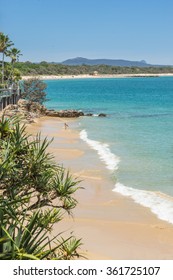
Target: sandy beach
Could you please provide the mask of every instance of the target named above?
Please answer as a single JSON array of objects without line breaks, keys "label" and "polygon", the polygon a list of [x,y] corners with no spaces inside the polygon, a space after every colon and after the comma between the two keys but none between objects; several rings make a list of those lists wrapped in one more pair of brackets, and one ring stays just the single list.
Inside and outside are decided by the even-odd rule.
[{"label": "sandy beach", "polygon": [[38,78],[44,80],[53,80],[70,79],[83,79],[90,78],[95,79],[102,78],[100,79],[107,78],[121,78],[138,77],[156,77],[169,76],[173,76],[173,73],[154,74],[149,74],[143,73],[145,74],[115,74],[111,75],[107,74],[103,75],[97,74],[99,75],[91,75],[87,74],[81,75],[60,75],[58,76],[54,75],[50,75],[26,76],[22,76],[22,80],[26,80],[30,78]]},{"label": "sandy beach", "polygon": [[[79,203],[73,212],[73,217],[66,216],[61,223],[55,226],[53,234],[57,233],[62,230],[68,233],[73,232],[75,236],[82,238],[82,251],[85,257],[89,259],[96,259],[100,260],[109,259],[173,259],[173,225],[160,220],[147,208],[134,203],[130,198],[124,197],[112,191],[114,187],[114,182],[108,175],[103,163],[96,157],[92,158],[93,151],[79,138],[79,132],[75,130],[76,124],[76,120],[67,120],[49,117],[43,117],[28,126],[28,131],[34,135],[40,130],[43,137],[47,136],[51,139],[54,136],[54,140],[50,146],[49,150],[54,154],[56,162],[63,165],[82,181],[80,185],[85,188],[80,190],[76,193],[76,197]],[[65,130],[64,125],[65,120],[69,124],[69,128]]]}]

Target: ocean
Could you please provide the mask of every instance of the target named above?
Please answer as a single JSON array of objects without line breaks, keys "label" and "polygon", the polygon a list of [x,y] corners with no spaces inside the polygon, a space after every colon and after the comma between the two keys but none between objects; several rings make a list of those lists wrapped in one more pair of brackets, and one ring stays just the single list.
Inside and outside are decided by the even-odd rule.
[{"label": "ocean", "polygon": [[[132,198],[135,202],[147,207],[161,219],[173,224],[173,77],[150,77],[137,78],[108,78],[102,79],[98,78],[90,79],[47,80],[47,96],[48,100],[45,105],[50,109],[75,109],[84,111],[86,113],[93,113],[92,117],[82,117],[77,120],[75,128],[79,130],[81,139],[92,149],[95,156],[100,158],[104,163],[107,172],[107,176],[111,177],[113,184],[113,191]],[[97,117],[101,113],[105,113],[108,117]]]}]

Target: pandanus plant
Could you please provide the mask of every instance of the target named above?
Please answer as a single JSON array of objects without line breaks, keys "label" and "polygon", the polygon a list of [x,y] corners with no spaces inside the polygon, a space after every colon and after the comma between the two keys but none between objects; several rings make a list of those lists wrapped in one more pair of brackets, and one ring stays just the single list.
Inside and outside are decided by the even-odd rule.
[{"label": "pandanus plant", "polygon": [[[42,211],[38,210],[33,213],[29,215],[25,208],[23,207],[21,203],[25,204],[24,198],[15,202],[5,202],[6,205],[0,209],[0,220],[1,224],[0,231],[0,260],[32,260],[55,259],[72,259],[80,256],[77,251],[82,242],[74,237],[70,237],[65,239],[60,237],[60,233],[55,236],[50,237],[49,233],[50,229],[48,226],[53,220],[53,222],[60,221],[61,217],[60,210],[48,210],[47,213],[42,215]],[[20,207],[23,211],[22,216],[16,206]]]},{"label": "pandanus plant", "polygon": [[64,238],[61,231],[53,235],[52,233],[53,225],[61,221],[66,213],[71,214],[72,209],[76,206],[77,202],[73,195],[77,190],[79,181],[72,177],[63,167],[58,165],[54,162],[53,157],[47,150],[49,143],[48,139],[42,139],[39,133],[35,138],[27,134],[25,125],[22,126],[17,118],[12,120],[3,117],[1,121],[0,156],[0,259],[12,260],[21,259],[19,260],[28,259],[32,260],[43,259],[73,259],[79,257],[78,249],[81,245],[81,240],[74,237],[72,233],[69,237]]}]

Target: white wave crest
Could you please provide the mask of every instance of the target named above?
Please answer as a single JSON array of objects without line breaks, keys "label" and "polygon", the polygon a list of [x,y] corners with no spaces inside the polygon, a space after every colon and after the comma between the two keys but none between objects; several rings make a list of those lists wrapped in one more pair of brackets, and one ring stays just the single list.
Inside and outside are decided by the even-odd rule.
[{"label": "white wave crest", "polygon": [[159,219],[166,221],[172,224],[173,224],[173,201],[172,197],[170,197],[164,194],[150,191],[136,189],[129,187],[125,186],[121,183],[117,183],[114,188],[113,191],[117,192],[125,196],[131,197],[135,202],[140,204],[148,208],[155,214],[156,214]]},{"label": "white wave crest", "polygon": [[107,169],[113,171],[118,169],[119,160],[120,162],[119,158],[110,151],[109,146],[108,144],[101,143],[98,141],[93,140],[89,139],[86,131],[84,130],[83,129],[80,133],[80,138],[88,144],[92,149],[96,150],[100,158],[106,165]]},{"label": "white wave crest", "polygon": [[[160,219],[168,222],[172,224],[173,224],[173,198],[159,192],[155,192],[137,189],[125,186],[124,185],[120,183],[116,183],[115,188],[112,190],[123,195],[131,198],[137,203],[143,206],[148,208]],[[80,133],[80,138],[88,144],[92,149],[96,150],[100,158],[105,164],[107,168],[108,169],[112,171],[116,170],[118,169],[118,165],[120,161],[118,157],[111,152],[108,144],[101,143],[98,141],[93,140],[89,139],[86,131],[82,130]]]}]

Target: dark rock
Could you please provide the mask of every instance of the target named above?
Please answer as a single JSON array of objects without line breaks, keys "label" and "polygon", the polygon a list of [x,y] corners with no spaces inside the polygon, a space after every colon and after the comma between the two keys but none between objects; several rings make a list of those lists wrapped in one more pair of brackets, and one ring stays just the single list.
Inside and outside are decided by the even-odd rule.
[{"label": "dark rock", "polygon": [[77,113],[79,113],[79,116],[84,116],[84,113],[81,111]]},{"label": "dark rock", "polygon": [[46,113],[46,116],[55,117],[59,117],[59,113],[54,111],[46,111],[45,115]]},{"label": "dark rock", "polygon": [[57,111],[47,110],[46,113],[47,116],[57,117],[66,118],[74,118],[82,116],[84,116],[84,113],[80,111],[72,110],[65,110]]},{"label": "dark rock", "polygon": [[100,117],[106,117],[106,114],[102,113],[101,113],[97,116]]},{"label": "dark rock", "polygon": [[93,116],[93,114],[92,113],[89,113],[85,114],[85,116]]}]

